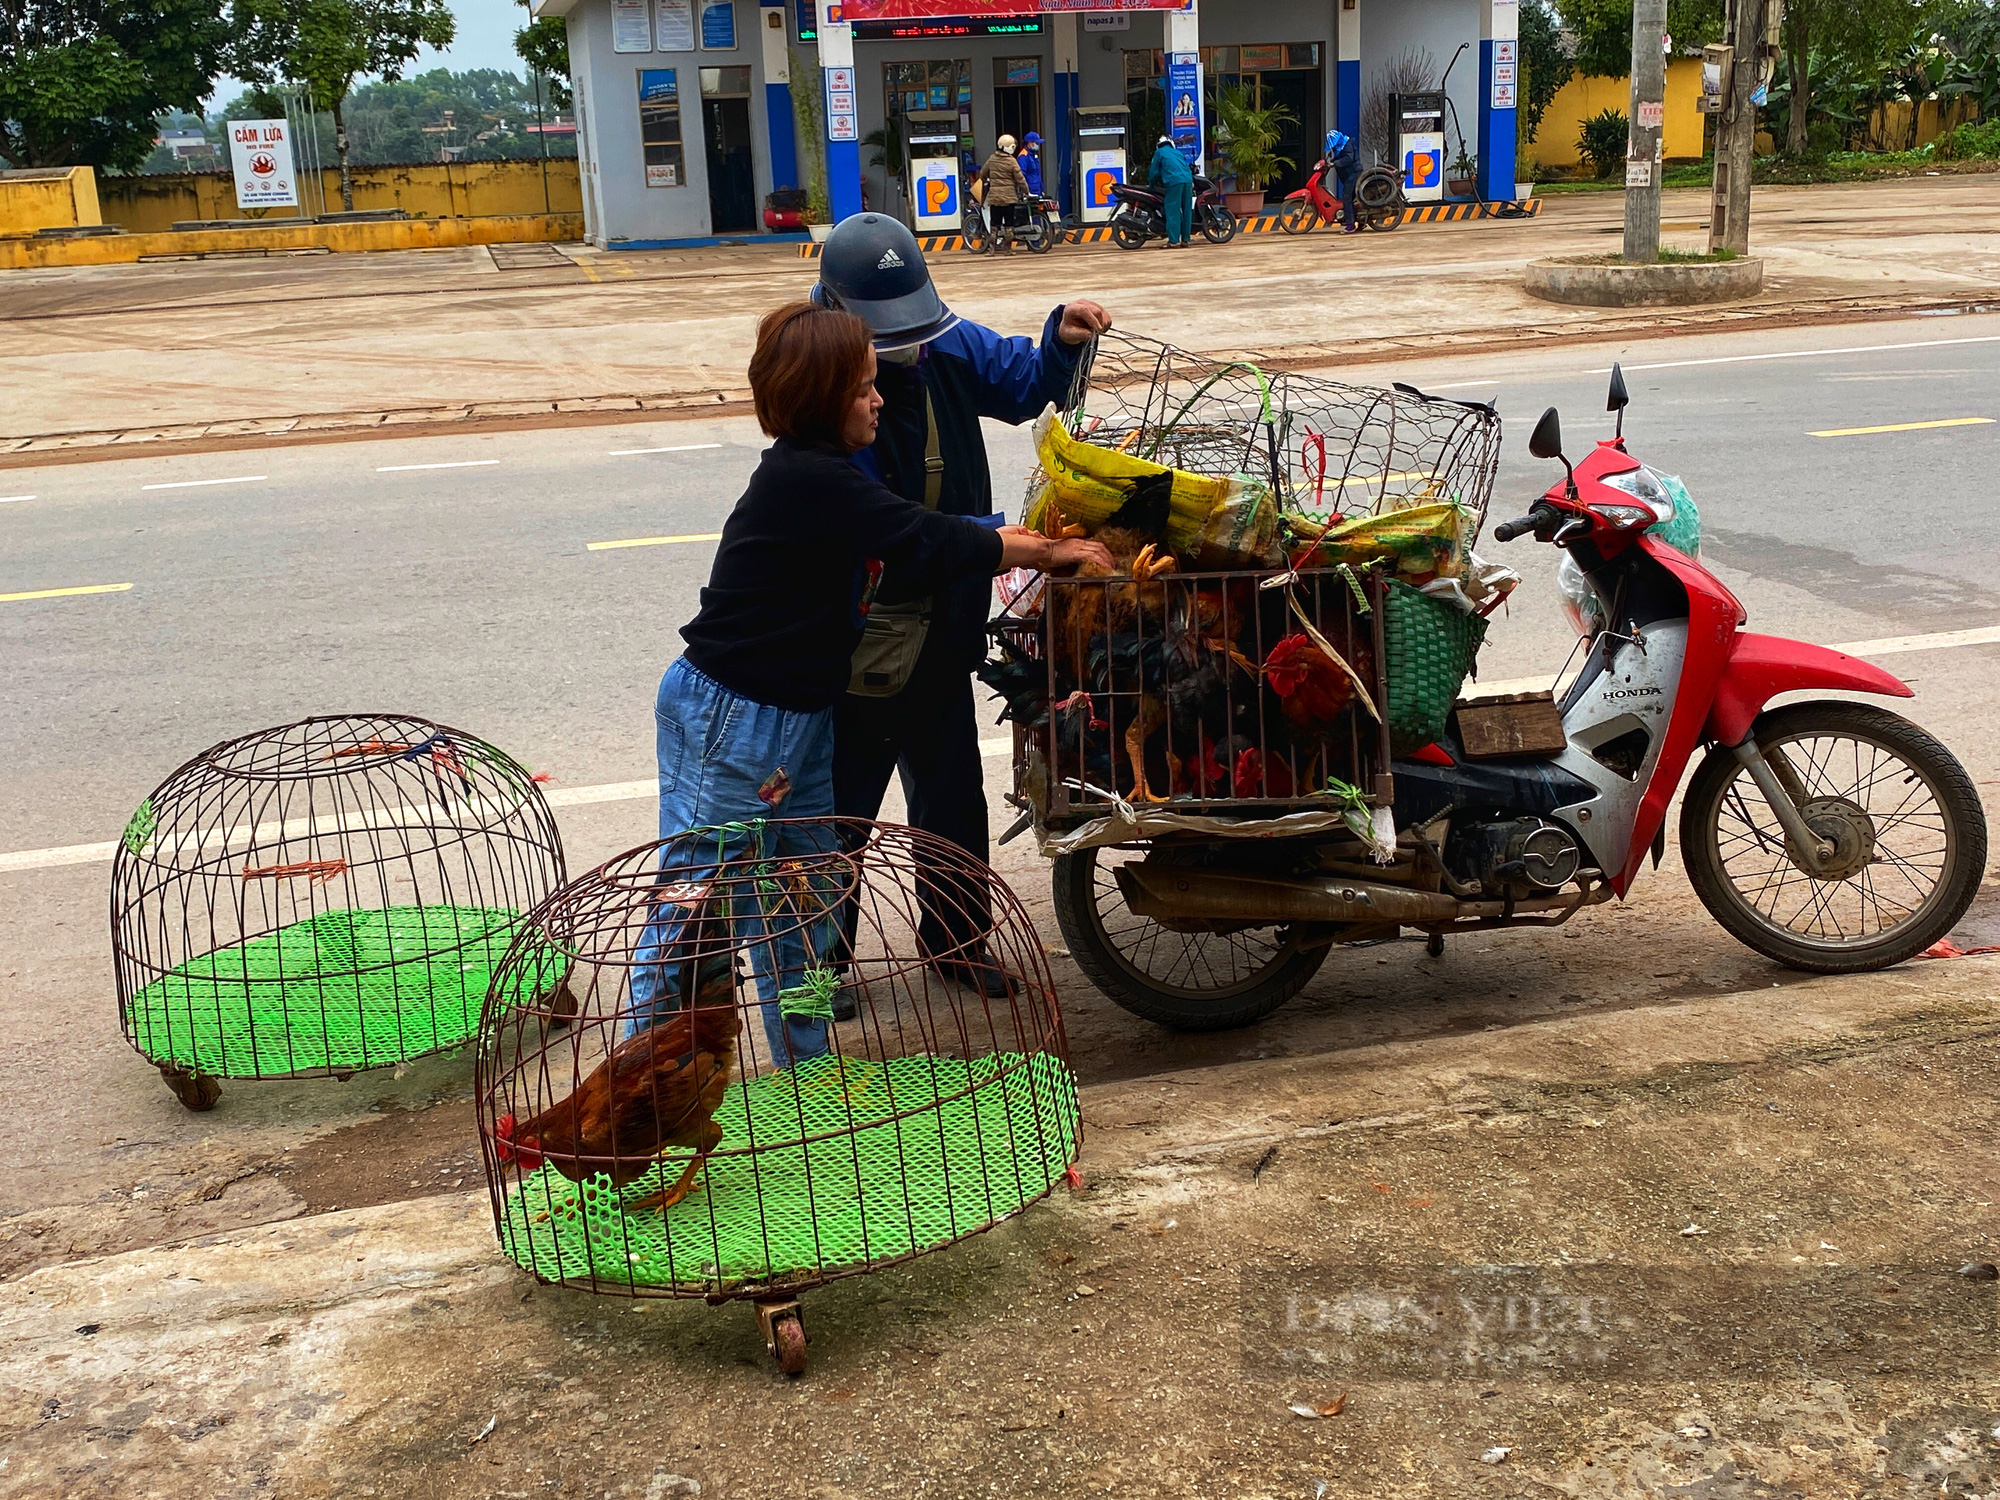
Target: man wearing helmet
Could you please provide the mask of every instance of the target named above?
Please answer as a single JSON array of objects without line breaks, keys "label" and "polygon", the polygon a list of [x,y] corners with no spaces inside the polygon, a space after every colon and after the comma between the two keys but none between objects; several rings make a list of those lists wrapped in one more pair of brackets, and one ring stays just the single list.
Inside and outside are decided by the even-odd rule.
[{"label": "man wearing helmet", "polygon": [[1044,192],[1043,166],[1040,154],[1042,139],[1037,132],[1030,131],[1024,136],[1018,162],[1031,194],[1038,199]]},{"label": "man wearing helmet", "polygon": [[[1067,397],[1083,346],[1111,325],[1110,315],[1094,301],[1072,300],[1049,314],[1039,342],[1002,335],[952,314],[941,300],[911,230],[885,215],[863,212],[838,224],[824,245],[814,301],[858,314],[874,334],[882,408],[877,441],[853,461],[911,500],[948,514],[983,517],[994,514],[992,480],[980,420],[990,418],[1020,425]],[[869,617],[850,690],[836,711],[834,785],[836,812],[858,818],[876,817],[892,773],[900,773],[910,823],[986,860],[990,833],[971,675],[984,657],[992,587],[985,580],[916,598],[885,573]],[[1000,995],[1005,981],[981,963],[987,892],[965,890],[944,872],[919,872],[916,895],[924,911],[917,936],[925,958],[942,973]]]}]

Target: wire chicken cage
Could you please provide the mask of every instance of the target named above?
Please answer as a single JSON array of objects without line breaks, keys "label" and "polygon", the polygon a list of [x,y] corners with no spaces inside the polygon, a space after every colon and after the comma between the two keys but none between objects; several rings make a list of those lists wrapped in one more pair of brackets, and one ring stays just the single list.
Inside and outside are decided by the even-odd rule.
[{"label": "wire chicken cage", "polygon": [[109,915],[123,1033],[189,1109],[213,1108],[223,1079],[347,1076],[471,1041],[489,982],[526,912],[564,882],[563,857],[554,818],[531,775],[505,753],[464,732],[407,715],[315,717],[217,744],[177,769],[136,809],[114,852]]},{"label": "wire chicken cage", "polygon": [[[897,1263],[990,1228],[1051,1191],[1074,1166],[1081,1133],[1076,1090],[1048,964],[1027,912],[987,866],[945,842],[908,828],[843,819],[769,821],[687,833],[630,851],[578,879],[532,913],[493,980],[480,1031],[478,1107],[496,1230],[505,1253],[541,1280],[613,1295],[755,1301],[770,1350],[789,1374],[803,1370],[802,1289]],[[964,936],[950,952],[924,954],[927,913]],[[851,1020],[832,1020],[841,994],[855,1002]],[[550,1003],[558,992],[575,1001],[574,1019]]]}]

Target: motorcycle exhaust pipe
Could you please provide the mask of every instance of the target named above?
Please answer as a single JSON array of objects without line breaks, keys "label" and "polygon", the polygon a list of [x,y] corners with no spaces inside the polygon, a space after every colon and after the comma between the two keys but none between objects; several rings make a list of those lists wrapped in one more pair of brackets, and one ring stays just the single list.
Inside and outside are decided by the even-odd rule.
[{"label": "motorcycle exhaust pipe", "polygon": [[1128,906],[1137,915],[1163,921],[1246,921],[1270,924],[1392,925],[1450,921],[1472,913],[1466,909],[1483,903],[1465,903],[1450,895],[1337,876],[1320,875],[1290,878],[1135,861],[1118,866],[1115,875]]}]

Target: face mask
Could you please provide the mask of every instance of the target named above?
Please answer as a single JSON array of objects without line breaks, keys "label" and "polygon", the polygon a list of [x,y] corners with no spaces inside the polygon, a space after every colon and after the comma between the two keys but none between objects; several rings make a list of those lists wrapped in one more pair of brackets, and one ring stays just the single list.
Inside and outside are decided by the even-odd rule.
[{"label": "face mask", "polygon": [[888,352],[877,352],[878,363],[883,362],[913,367],[918,361],[922,345]]}]

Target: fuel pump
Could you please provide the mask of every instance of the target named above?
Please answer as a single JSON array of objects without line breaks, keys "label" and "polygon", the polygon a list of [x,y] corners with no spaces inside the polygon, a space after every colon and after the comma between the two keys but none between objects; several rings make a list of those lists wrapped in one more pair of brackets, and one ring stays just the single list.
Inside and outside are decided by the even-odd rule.
[{"label": "fuel pump", "polygon": [[1119,205],[1112,190],[1127,181],[1129,109],[1124,105],[1095,107],[1079,106],[1073,110],[1075,171],[1077,187],[1077,221],[1086,224],[1107,223]]},{"label": "fuel pump", "polygon": [[960,120],[957,111],[912,111],[904,114],[906,191],[913,230],[919,234],[956,233],[962,226],[963,201],[959,154]]},{"label": "fuel pump", "polygon": [[1402,172],[1405,198],[1411,202],[1437,202],[1443,198],[1446,155],[1444,123],[1445,95],[1441,90],[1391,95],[1391,117],[1395,124],[1397,161]]}]

